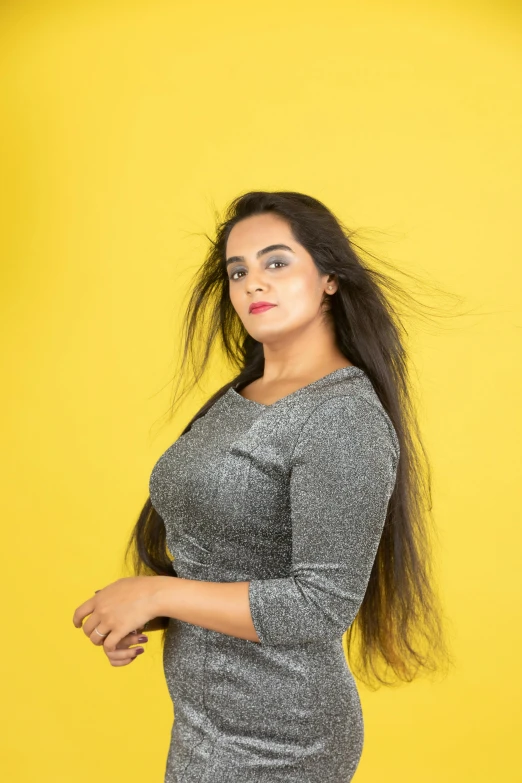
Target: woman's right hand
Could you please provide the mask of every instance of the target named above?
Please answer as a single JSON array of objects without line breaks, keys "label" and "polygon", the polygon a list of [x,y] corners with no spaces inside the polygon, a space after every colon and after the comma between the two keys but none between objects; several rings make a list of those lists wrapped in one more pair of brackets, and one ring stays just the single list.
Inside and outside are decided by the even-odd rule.
[{"label": "woman's right hand", "polygon": [[[139,628],[138,630],[130,633],[121,639],[117,646],[116,650],[109,652],[105,651],[111,665],[117,667],[128,665],[137,657],[145,651],[144,647],[130,647],[139,643],[147,643],[148,637],[142,634]],[[102,646],[104,650],[106,649]]]},{"label": "woman's right hand", "polygon": [[[106,654],[112,666],[124,666],[132,662],[136,657],[142,653],[137,650],[142,649],[144,653],[144,648],[131,647],[131,645],[146,643],[149,638],[143,634],[143,626],[123,637],[117,646],[117,650]],[[147,632],[152,631],[164,630],[169,618],[161,617],[156,617],[148,621],[147,626]]]}]

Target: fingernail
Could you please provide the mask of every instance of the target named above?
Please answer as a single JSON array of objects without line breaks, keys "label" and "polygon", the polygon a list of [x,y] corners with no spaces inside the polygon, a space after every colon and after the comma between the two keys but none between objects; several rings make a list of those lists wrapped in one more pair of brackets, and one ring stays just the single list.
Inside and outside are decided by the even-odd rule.
[{"label": "fingernail", "polygon": [[148,637],[144,635],[143,636],[139,636],[138,639],[139,642],[146,642],[148,641]]},{"label": "fingernail", "polygon": [[140,647],[134,649],[136,649],[136,655],[138,655],[144,653],[144,648]]}]

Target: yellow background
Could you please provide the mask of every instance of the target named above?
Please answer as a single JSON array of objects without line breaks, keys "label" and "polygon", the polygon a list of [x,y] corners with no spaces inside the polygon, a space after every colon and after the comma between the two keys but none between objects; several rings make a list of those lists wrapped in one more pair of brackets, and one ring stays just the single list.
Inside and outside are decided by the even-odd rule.
[{"label": "yellow background", "polygon": [[520,477],[520,264],[522,12],[519,2],[413,2],[220,2],[23,2],[3,2],[0,12],[2,331],[2,615],[2,772],[5,783],[162,782],[172,718],[157,634],[136,665],[115,669],[72,623],[73,610],[101,587],[122,576],[122,550],[147,494],[150,469],[192,415],[229,374],[219,362],[168,427],[154,425],[168,408],[182,312],[190,280],[207,247],[202,232],[213,233],[213,212],[247,189],[295,189],[320,198],[351,227],[384,231],[372,249],[458,295],[473,314],[412,335],[425,441],[433,463],[435,515],[440,537],[437,559],[457,666],[445,680],[371,692],[361,686],[366,737],[356,783],[440,783],[520,780],[520,564],[521,530],[517,481]]}]

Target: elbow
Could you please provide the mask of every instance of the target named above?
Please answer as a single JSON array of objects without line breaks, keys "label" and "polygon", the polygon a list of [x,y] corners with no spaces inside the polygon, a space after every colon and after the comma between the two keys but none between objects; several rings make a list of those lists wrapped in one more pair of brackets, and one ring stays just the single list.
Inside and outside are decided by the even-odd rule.
[{"label": "elbow", "polygon": [[319,608],[297,613],[293,625],[289,630],[287,637],[291,643],[296,645],[311,644],[326,644],[340,640],[353,621],[354,617],[347,607],[343,607],[343,610],[335,611],[330,604]]},{"label": "elbow", "polygon": [[307,644],[324,644],[341,639],[354,620],[361,605],[363,596],[348,593],[344,590],[319,588],[294,577],[289,579],[262,580],[250,583],[250,607],[253,624],[260,644],[275,646],[299,646]]},{"label": "elbow", "polygon": [[263,631],[258,636],[260,644],[276,646],[324,645],[341,639],[354,620],[343,617],[335,617],[327,612],[320,613],[300,611],[295,611],[288,615],[283,623],[271,624],[269,627],[265,626]]}]

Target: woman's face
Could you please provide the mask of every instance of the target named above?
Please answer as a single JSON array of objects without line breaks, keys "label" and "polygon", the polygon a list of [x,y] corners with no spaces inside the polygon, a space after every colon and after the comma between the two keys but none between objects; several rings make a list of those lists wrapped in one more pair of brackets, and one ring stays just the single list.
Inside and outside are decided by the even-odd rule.
[{"label": "woman's face", "polygon": [[[332,275],[321,275],[308,251],[294,239],[288,222],[271,212],[244,218],[232,228],[228,238],[226,250],[227,271],[231,302],[249,334],[260,343],[296,330],[305,329],[313,322],[322,319],[321,302],[325,294],[332,295],[338,287]],[[251,304],[262,301],[275,305],[264,310],[250,311]],[[280,244],[287,247],[272,247]]]}]

